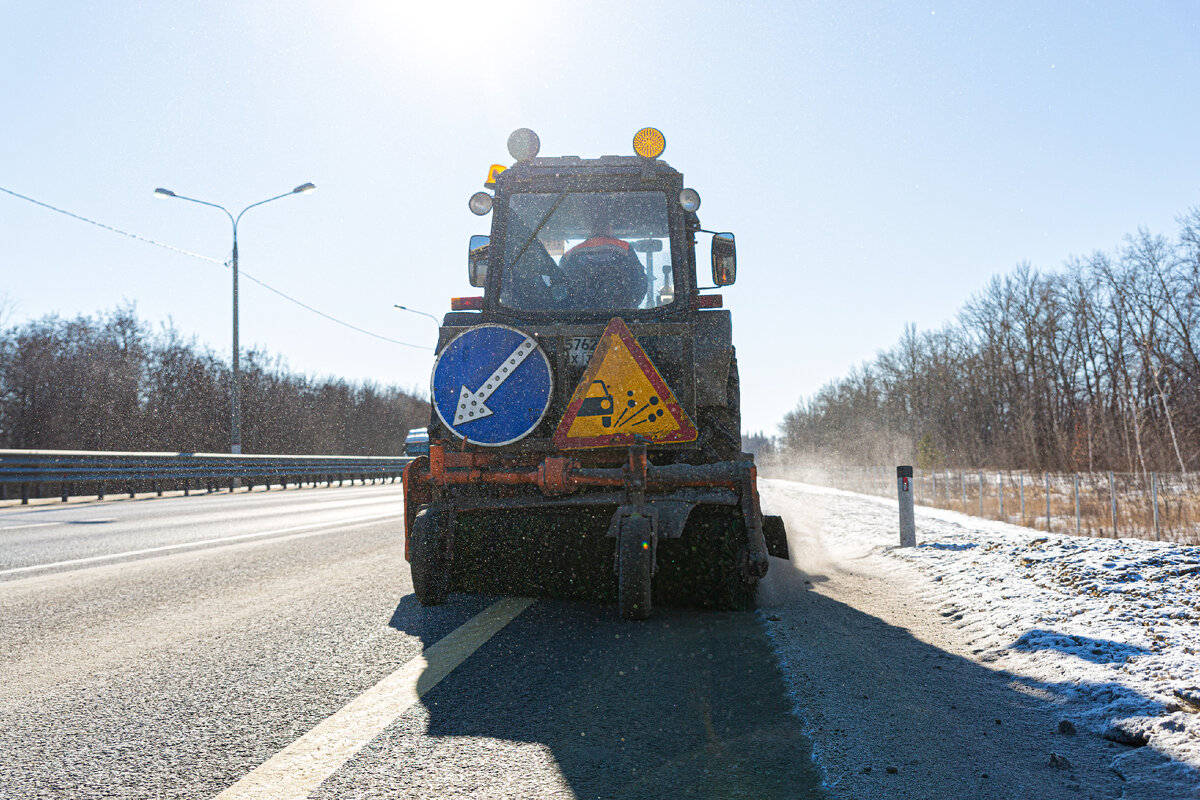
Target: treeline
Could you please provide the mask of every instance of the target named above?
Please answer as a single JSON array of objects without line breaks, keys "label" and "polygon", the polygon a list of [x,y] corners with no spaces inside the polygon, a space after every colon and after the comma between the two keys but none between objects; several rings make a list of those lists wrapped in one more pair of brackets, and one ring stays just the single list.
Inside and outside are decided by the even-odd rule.
[{"label": "treeline", "polygon": [[1200,214],[1200,207],[1179,218],[1179,234],[1170,238],[1140,230],[1115,250],[1069,260],[1062,271],[1044,274],[1024,263],[1007,277],[996,277],[961,309],[955,321],[940,331],[918,332],[910,326],[895,346],[826,386],[787,415],[781,426],[781,445],[794,457],[844,464],[916,463],[924,467],[988,467],[1041,470],[1190,471],[1200,466]]},{"label": "treeline", "polygon": [[[131,306],[98,316],[63,319],[51,316],[0,331],[0,448],[196,452],[228,452],[230,447],[230,402],[231,368],[226,361],[169,326],[155,331],[137,318]],[[407,430],[428,424],[429,402],[399,388],[307,377],[291,373],[280,360],[253,349],[241,357],[243,451],[247,453],[293,454],[400,455]]]}]

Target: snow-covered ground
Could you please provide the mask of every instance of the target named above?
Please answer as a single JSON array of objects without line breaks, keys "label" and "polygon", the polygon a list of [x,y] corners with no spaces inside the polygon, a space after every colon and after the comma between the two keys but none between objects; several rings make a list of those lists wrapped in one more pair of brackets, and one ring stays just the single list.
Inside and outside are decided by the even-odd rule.
[{"label": "snow-covered ground", "polygon": [[[836,600],[855,606],[854,596],[871,605],[874,594],[907,595],[915,600],[888,625],[912,629],[914,638],[938,642],[939,652],[963,658],[964,667],[1001,680],[1039,702],[1062,738],[1049,735],[1047,747],[1067,740],[1073,728],[1106,749],[1100,755],[1120,782],[1114,795],[1096,791],[1090,796],[1200,798],[1200,548],[1130,539],[1094,539],[1052,534],[937,509],[917,508],[918,547],[899,549],[896,502],[787,481],[763,481],[765,511],[785,514],[793,551],[791,561],[801,576],[821,573],[821,581],[859,581]],[[797,605],[768,577],[762,614],[779,653],[786,677],[800,696],[816,673],[796,613],[788,610]],[[853,749],[816,741],[817,760],[828,749],[827,779],[837,785]],[[861,779],[849,796],[869,796]],[[1089,781],[1080,776],[1074,782],[1088,797]],[[953,628],[943,640],[933,627]],[[943,796],[932,791],[894,796]],[[805,717],[804,697],[798,697],[798,713]],[[874,608],[859,608],[864,614],[879,614]],[[1033,771],[1019,780],[1037,781]]]}]

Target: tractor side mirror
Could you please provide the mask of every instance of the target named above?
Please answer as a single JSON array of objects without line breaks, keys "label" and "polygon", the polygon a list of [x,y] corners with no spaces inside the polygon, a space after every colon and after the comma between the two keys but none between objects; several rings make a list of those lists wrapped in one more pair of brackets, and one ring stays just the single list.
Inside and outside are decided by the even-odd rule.
[{"label": "tractor side mirror", "polygon": [[712,240],[711,254],[713,283],[717,286],[725,286],[732,285],[736,279],[736,249],[734,233],[715,233]]},{"label": "tractor side mirror", "polygon": [[471,235],[469,243],[468,270],[470,285],[474,287],[485,287],[487,274],[487,262],[490,237],[486,235]]}]

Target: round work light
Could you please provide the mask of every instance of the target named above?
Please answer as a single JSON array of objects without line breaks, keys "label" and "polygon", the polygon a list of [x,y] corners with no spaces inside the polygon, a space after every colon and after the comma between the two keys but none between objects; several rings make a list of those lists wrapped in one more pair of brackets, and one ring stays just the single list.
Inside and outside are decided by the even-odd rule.
[{"label": "round work light", "polygon": [[685,211],[693,213],[697,211],[701,204],[701,199],[699,194],[694,189],[688,188],[684,188],[679,195],[679,200],[680,204]]},{"label": "round work light", "polygon": [[473,214],[480,216],[486,215],[492,210],[493,204],[493,196],[486,192],[480,191],[472,195],[469,200],[469,208]]},{"label": "round work light", "polygon": [[510,135],[507,142],[507,147],[510,154],[516,161],[521,162],[532,160],[538,153],[540,149],[540,140],[536,133],[527,128],[519,128]]}]

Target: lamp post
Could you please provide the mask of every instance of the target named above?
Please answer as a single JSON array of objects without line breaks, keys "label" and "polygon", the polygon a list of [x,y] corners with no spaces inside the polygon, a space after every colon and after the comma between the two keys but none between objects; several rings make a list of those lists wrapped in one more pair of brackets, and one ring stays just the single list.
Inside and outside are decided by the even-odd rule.
[{"label": "lamp post", "polygon": [[441,323],[438,318],[431,314],[430,313],[414,309],[398,304],[394,304],[394,308],[430,318],[440,329]]},{"label": "lamp post", "polygon": [[231,399],[231,453],[238,454],[242,453],[241,430],[241,401],[239,355],[238,255],[237,228],[242,215],[251,208],[295,194],[309,194],[317,188],[310,182],[298,186],[289,192],[254,203],[244,208],[236,217],[227,209],[221,205],[179,195],[169,189],[159,188],[154,189],[154,196],[161,198],[175,198],[220,209],[228,216],[232,224],[233,237],[231,265],[232,271],[232,376]]}]

